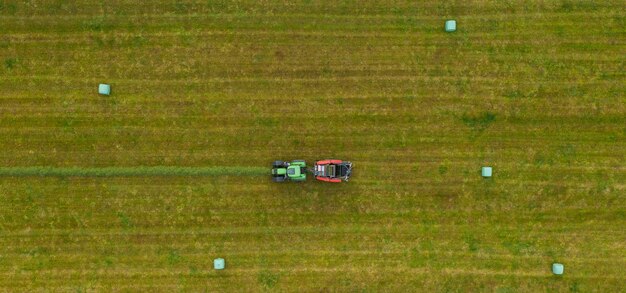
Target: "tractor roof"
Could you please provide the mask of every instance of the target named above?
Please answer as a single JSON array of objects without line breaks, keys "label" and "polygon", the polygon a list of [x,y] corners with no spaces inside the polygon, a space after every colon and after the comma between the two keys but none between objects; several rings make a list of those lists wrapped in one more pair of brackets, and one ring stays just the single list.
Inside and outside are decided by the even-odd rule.
[{"label": "tractor roof", "polygon": [[301,167],[299,166],[289,166],[287,169],[287,175],[292,176],[300,176],[301,174]]}]

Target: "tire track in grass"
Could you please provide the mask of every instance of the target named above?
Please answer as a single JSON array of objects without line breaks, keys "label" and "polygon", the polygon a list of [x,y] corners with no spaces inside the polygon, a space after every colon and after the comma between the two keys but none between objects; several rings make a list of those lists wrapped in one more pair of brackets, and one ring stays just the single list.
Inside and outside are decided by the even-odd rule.
[{"label": "tire track in grass", "polygon": [[269,174],[268,168],[235,166],[225,167],[220,166],[200,167],[153,166],[125,167],[103,167],[99,168],[91,167],[52,167],[32,166],[30,167],[0,167],[0,176],[5,177],[104,177],[138,177],[161,176],[225,176],[229,175],[238,176],[260,176]]}]

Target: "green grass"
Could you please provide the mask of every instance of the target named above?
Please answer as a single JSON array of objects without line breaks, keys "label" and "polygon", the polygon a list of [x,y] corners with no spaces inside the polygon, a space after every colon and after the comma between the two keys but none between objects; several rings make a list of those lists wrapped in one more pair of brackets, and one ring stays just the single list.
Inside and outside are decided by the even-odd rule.
[{"label": "green grass", "polygon": [[0,176],[22,177],[29,176],[38,176],[42,177],[46,176],[63,177],[122,177],[139,176],[143,177],[148,176],[221,176],[234,175],[238,176],[259,175],[269,175],[269,168],[255,167],[238,167],[234,166],[214,167],[182,167],[160,166],[153,167],[114,167],[92,168],[70,167],[66,168],[44,167],[0,167]]},{"label": "green grass", "polygon": [[[623,271],[626,216],[625,184],[626,115],[623,1],[294,1],[289,3],[246,1],[108,1],[104,4],[83,1],[0,1],[0,225],[0,288],[7,291],[147,291],[408,292],[620,292],[626,282]],[[306,159],[308,163],[325,158],[351,159],[355,166],[352,180],[346,184],[328,184],[311,180],[301,184],[274,184],[267,173],[273,160]],[[550,264],[557,261],[565,264],[565,276],[551,276]],[[457,19],[458,30],[450,35],[442,30],[446,19]],[[222,256],[228,265],[224,271],[212,270],[212,260]],[[112,84],[112,96],[97,95],[98,83]],[[494,166],[494,176],[487,180],[480,176],[480,166]]]},{"label": "green grass", "polygon": [[18,61],[16,58],[6,58],[4,64],[6,69],[11,70],[15,67]]}]

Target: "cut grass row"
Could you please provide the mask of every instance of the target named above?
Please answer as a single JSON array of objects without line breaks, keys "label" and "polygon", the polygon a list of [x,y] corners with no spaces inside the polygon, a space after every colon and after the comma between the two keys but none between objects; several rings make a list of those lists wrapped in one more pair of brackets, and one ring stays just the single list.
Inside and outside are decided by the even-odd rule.
[{"label": "cut grass row", "polygon": [[385,17],[406,17],[442,15],[481,15],[485,14],[494,15],[514,15],[543,12],[547,13],[586,14],[597,12],[613,11],[623,3],[619,1],[613,0],[599,2],[595,1],[557,1],[491,2],[482,0],[469,3],[430,2],[426,1],[417,3],[413,1],[399,0],[392,3],[371,1],[338,1],[326,0],[313,2],[304,0],[294,1],[288,5],[278,2],[262,2],[250,0],[237,1],[183,2],[170,3],[150,2],[109,1],[106,6],[88,1],[75,1],[75,6],[68,3],[48,0],[36,5],[28,3],[3,3],[0,9],[4,15],[26,17],[35,16],[52,16],[56,15],[68,17],[83,15],[105,16],[152,15],[171,17],[185,17],[195,14],[204,15],[208,14],[246,16],[251,17],[259,14],[312,15],[337,15],[350,18]]},{"label": "cut grass row", "polygon": [[172,166],[134,167],[105,167],[99,168],[77,167],[67,167],[63,168],[57,167],[0,167],[0,176],[21,177],[29,177],[33,176],[46,177],[50,176],[55,177],[124,177],[147,176],[224,176],[228,175],[233,176],[265,175],[269,175],[269,168],[255,167],[221,166],[217,167],[176,167]]}]

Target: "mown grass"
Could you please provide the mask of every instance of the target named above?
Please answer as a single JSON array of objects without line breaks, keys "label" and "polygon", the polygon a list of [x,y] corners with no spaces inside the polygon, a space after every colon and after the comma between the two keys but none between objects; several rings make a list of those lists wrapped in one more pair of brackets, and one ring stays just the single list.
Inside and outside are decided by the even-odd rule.
[{"label": "mown grass", "polygon": [[160,166],[152,167],[115,167],[93,168],[70,167],[66,168],[44,167],[0,167],[0,176],[19,177],[27,177],[37,176],[44,177],[48,176],[61,177],[120,177],[143,176],[228,176],[269,175],[269,168],[255,167],[243,167],[231,166],[209,167],[182,167]]},{"label": "mown grass", "polygon": [[[289,3],[244,0],[236,2],[148,2],[110,1],[104,4],[55,1],[0,3],[0,168],[57,176],[0,176],[0,287],[8,291],[217,291],[462,292],[475,291],[520,292],[621,291],[624,283],[625,169],[626,115],[623,44],[624,26],[623,1],[482,1],[464,2],[404,1],[297,1]],[[311,181],[301,184],[273,184],[266,173],[271,160],[318,159],[334,157],[355,162],[354,179],[347,184],[332,185]],[[192,176],[169,167],[152,176],[139,175],[134,166],[217,166],[210,176]],[[458,19],[458,32],[449,35],[442,31],[444,19]],[[112,83],[114,95],[107,97],[96,95],[97,83]],[[221,166],[248,166],[250,174],[220,173]],[[565,263],[566,275],[557,278],[550,274],[551,262]],[[211,260],[224,256],[228,269],[214,272]],[[494,178],[480,178],[480,166],[494,166]],[[137,174],[126,176],[69,176],[73,173]]]}]

